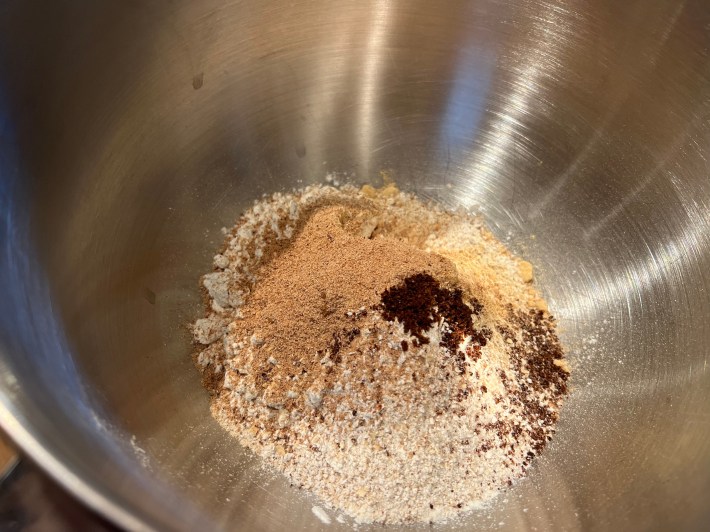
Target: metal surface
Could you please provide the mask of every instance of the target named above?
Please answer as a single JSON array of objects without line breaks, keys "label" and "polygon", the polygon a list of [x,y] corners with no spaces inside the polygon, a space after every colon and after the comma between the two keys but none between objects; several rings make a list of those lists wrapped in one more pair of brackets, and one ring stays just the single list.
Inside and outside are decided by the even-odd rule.
[{"label": "metal surface", "polygon": [[116,532],[120,530],[88,509],[79,501],[70,495],[33,464],[23,459],[3,478],[0,487],[0,529],[4,532],[75,532],[79,530],[95,532]]},{"label": "metal surface", "polygon": [[214,422],[192,361],[184,324],[199,314],[198,276],[210,267],[211,255],[241,209],[261,193],[321,180],[327,172],[342,172],[363,183],[388,168],[402,187],[449,204],[481,209],[498,235],[538,267],[538,278],[560,323],[574,369],[574,391],[565,407],[557,437],[529,475],[488,509],[451,528],[558,530],[701,530],[710,527],[710,292],[710,5],[702,1],[485,0],[460,2],[342,0],[146,2],[8,0],[0,4],[0,339],[0,423],[22,448],[82,499],[123,526],[184,529],[309,530],[325,527],[310,511],[314,501],[277,478],[266,478]]}]

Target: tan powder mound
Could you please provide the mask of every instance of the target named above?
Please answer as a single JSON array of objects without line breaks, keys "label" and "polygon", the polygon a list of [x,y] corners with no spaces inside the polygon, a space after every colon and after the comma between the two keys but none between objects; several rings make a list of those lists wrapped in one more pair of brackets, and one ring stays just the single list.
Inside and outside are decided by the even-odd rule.
[{"label": "tan powder mound", "polygon": [[[212,412],[222,425],[294,484],[317,495],[326,505],[352,515],[357,522],[408,523],[446,520],[479,506],[522,475],[553,434],[569,371],[545,304],[533,284],[532,266],[511,254],[476,217],[424,203],[389,184],[381,189],[315,186],[257,201],[229,233],[224,250],[214,257],[215,270],[202,278],[208,297],[208,315],[193,324],[194,340],[203,347],[194,357],[212,397]],[[472,334],[454,350],[443,347],[452,322],[433,322],[424,342],[383,312],[383,293],[420,274],[431,275],[444,289],[457,293],[471,309],[474,330],[487,332],[487,343]]]},{"label": "tan powder mound", "polygon": [[249,336],[261,349],[248,351],[253,356],[246,362],[260,374],[279,364],[279,371],[270,378],[265,399],[276,404],[292,404],[296,399],[286,397],[286,392],[294,389],[294,383],[286,379],[287,375],[301,375],[297,388],[306,390],[328,370],[319,363],[318,352],[332,342],[334,332],[351,330],[353,323],[347,312],[376,305],[381,293],[412,273],[426,272],[444,282],[455,283],[457,279],[456,269],[452,263],[441,256],[416,249],[399,240],[383,237],[373,239],[363,238],[357,210],[336,206],[321,208],[313,214],[289,247],[260,272],[261,279],[241,310],[243,318],[230,326],[229,335],[235,338]]}]

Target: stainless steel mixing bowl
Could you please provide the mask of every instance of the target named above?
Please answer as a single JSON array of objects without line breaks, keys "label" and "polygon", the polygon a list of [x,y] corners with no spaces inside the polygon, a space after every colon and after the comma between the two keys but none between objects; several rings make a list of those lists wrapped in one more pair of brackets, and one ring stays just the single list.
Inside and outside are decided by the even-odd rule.
[{"label": "stainless steel mixing bowl", "polygon": [[242,208],[260,194],[322,180],[329,171],[356,182],[373,181],[386,168],[402,187],[451,205],[479,209],[511,247],[538,266],[538,280],[559,320],[574,369],[574,390],[564,409],[558,435],[524,481],[500,497],[492,507],[448,528],[559,530],[698,530],[710,527],[710,117],[710,3],[690,0],[491,0],[436,2],[421,0],[165,1],[7,0],[0,3],[0,423],[24,451],[85,502],[127,528],[273,530],[326,528],[310,511],[316,500],[265,474],[209,417],[207,396],[192,365],[185,324],[200,314],[199,274],[210,269],[211,255]]}]

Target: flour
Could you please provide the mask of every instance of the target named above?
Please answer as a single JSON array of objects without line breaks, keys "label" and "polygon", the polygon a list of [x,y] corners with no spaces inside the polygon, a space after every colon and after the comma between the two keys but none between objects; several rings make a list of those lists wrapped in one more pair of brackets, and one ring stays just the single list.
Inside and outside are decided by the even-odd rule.
[{"label": "flour", "polygon": [[[225,248],[214,257],[214,271],[201,278],[209,300],[208,315],[193,323],[197,365],[212,396],[212,412],[224,427],[297,486],[311,491],[327,506],[347,513],[358,522],[404,523],[444,521],[480,506],[522,476],[553,434],[569,371],[546,305],[534,287],[532,265],[513,256],[475,217],[423,203],[390,184],[383,189],[317,186],[256,201],[228,234]],[[325,523],[331,519],[318,505],[312,511]]]}]

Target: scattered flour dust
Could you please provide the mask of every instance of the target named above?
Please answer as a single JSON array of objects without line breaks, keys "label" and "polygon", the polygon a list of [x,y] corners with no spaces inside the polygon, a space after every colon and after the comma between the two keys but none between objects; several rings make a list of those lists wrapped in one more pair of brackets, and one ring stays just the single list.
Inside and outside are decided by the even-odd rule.
[{"label": "scattered flour dust", "polygon": [[[480,506],[521,477],[552,436],[566,390],[569,370],[548,308],[534,287],[532,265],[513,256],[476,217],[424,203],[390,184],[384,187],[312,186],[289,193],[278,193],[255,202],[228,233],[224,248],[214,257],[214,270],[202,277],[208,312],[191,326],[197,348],[194,358],[212,398],[212,414],[229,432],[297,486],[313,493],[327,507],[349,515],[358,523],[408,523],[444,521]],[[324,524],[332,519],[319,505],[312,511]]]},{"label": "scattered flour dust", "polygon": [[136,457],[137,457],[143,468],[150,470],[151,466],[150,461],[146,452],[143,448],[138,445],[137,439],[135,435],[132,435],[130,439],[130,444],[133,451]]},{"label": "scattered flour dust", "polygon": [[322,522],[327,525],[331,524],[332,520],[328,514],[324,509],[319,506],[313,506],[312,509],[313,514]]}]

